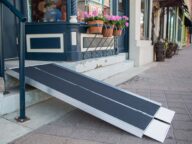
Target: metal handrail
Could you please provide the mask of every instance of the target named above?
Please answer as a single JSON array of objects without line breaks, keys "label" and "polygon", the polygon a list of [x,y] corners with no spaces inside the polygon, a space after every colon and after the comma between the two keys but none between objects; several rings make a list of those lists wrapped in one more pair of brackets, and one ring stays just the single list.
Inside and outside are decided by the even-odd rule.
[{"label": "metal handrail", "polygon": [[[0,27],[0,31],[1,39],[3,36],[2,37],[3,21],[3,10],[2,5],[6,6],[19,20],[20,29],[19,38],[19,49],[20,47],[19,56],[19,79],[20,87],[19,85],[20,91],[20,114],[18,118],[17,119],[18,121],[23,122],[27,120],[27,118],[25,114],[25,23],[27,20],[27,18],[9,2],[10,1],[4,0],[0,0],[0,5],[1,13],[0,11],[1,16],[0,23],[1,23]],[[1,59],[2,75],[5,83],[4,65],[5,65],[4,53],[3,44],[2,38],[1,40],[0,38],[0,43]]]},{"label": "metal handrail", "polygon": [[22,22],[26,22],[27,20],[27,18],[18,10],[8,1],[6,0],[0,0],[0,2],[4,4],[14,15],[18,17],[18,19]]}]

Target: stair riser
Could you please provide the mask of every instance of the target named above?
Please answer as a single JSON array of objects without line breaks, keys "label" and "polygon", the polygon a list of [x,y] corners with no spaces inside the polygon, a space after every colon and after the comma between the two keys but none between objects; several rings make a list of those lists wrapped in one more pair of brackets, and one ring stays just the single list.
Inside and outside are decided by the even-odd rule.
[{"label": "stair riser", "polygon": [[[14,112],[19,109],[19,92],[17,91],[13,92],[9,92],[11,93],[7,95],[4,95],[0,94],[1,95],[3,96],[0,99],[0,116],[6,114],[13,112]],[[26,92],[26,106],[30,106],[37,103],[44,101],[50,98],[50,96],[44,93],[39,90],[35,89],[31,90],[30,90]]]},{"label": "stair riser", "polygon": [[121,54],[114,56],[104,57],[102,58],[98,58],[87,60],[77,62],[69,63],[64,62],[62,63],[56,63],[64,67],[66,67],[75,71],[80,72],[84,72],[96,69],[98,68],[107,66],[123,62],[124,61],[127,59],[127,54],[121,53],[123,54]]},{"label": "stair riser", "polygon": [[134,67],[134,63],[132,62],[128,62],[126,63],[121,63],[105,67],[95,70],[90,71],[83,73],[86,75],[94,78],[100,80],[104,80],[112,76],[125,71]]}]

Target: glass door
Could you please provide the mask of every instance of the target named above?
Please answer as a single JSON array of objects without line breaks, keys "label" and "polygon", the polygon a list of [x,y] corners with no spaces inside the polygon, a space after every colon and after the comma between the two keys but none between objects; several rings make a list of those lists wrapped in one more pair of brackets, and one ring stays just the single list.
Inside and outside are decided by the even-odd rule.
[{"label": "glass door", "polygon": [[[122,36],[118,38],[118,46],[119,52],[128,52],[128,43],[127,45],[128,41],[128,35],[127,37],[128,32],[128,29],[124,29],[123,32]],[[126,7],[127,3],[126,5],[126,0],[118,0],[118,15],[122,16],[125,15],[126,15],[126,9],[128,9],[128,7]]]}]

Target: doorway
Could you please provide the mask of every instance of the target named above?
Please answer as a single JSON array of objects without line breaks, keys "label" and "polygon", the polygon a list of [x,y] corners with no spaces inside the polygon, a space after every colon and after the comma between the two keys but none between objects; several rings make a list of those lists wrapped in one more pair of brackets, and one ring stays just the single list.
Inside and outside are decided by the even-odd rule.
[{"label": "doorway", "polygon": [[[118,38],[118,48],[120,53],[123,52],[128,52],[129,41],[128,34],[129,36],[129,31],[127,27],[123,32],[122,36]],[[129,8],[129,0],[118,0],[118,15],[122,16],[125,15],[129,17],[129,12],[128,14]]]}]

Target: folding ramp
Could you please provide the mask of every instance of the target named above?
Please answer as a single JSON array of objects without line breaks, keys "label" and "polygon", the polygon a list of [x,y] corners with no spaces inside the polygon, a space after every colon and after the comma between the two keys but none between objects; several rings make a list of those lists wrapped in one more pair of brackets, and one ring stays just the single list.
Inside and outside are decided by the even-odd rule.
[{"label": "folding ramp", "polygon": [[[26,69],[26,83],[37,88],[71,105],[88,113],[113,125],[138,137],[142,138],[144,135],[154,139],[160,142],[164,141],[170,127],[170,124],[174,116],[175,112],[162,107],[161,108],[161,104],[132,93],[117,88],[101,82],[65,68],[55,64],[47,64],[43,65],[28,67]],[[8,74],[16,78],[19,78],[19,71],[18,68],[7,71]]]}]

